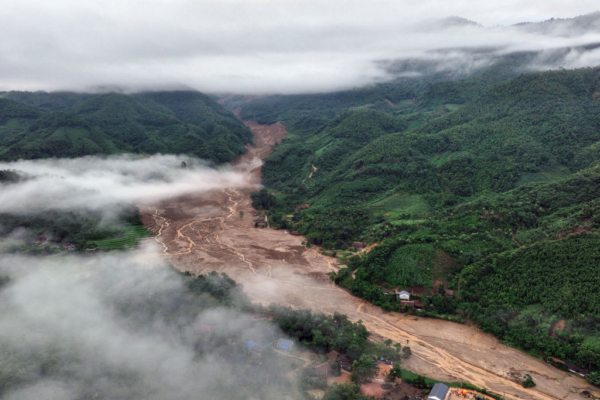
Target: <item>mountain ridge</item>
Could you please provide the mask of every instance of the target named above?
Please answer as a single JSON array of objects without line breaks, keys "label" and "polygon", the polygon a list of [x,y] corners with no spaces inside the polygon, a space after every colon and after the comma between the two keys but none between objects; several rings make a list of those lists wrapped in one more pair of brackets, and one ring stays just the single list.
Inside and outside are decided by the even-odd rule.
[{"label": "mountain ridge", "polygon": [[110,92],[97,94],[66,92],[5,92],[0,99],[0,160],[14,160],[21,158],[74,157],[99,153],[106,154],[129,152],[148,154],[159,153],[176,153],[193,155],[219,163],[230,161],[245,151],[245,143],[252,143],[252,134],[236,117],[208,96],[196,91],[177,91],[173,92],[141,92],[133,94]]}]

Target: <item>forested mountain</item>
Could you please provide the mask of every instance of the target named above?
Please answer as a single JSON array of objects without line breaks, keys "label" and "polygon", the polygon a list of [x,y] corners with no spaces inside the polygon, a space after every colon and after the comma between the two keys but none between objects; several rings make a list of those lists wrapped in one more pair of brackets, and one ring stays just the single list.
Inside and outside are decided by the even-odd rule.
[{"label": "forested mountain", "polygon": [[[299,202],[342,206],[373,201],[386,192],[428,196],[428,203],[451,205],[471,196],[487,191],[500,193],[532,180],[549,180],[548,176],[563,175],[594,165],[599,157],[597,146],[600,139],[600,105],[597,100],[600,92],[600,69],[525,74],[495,88],[453,112],[448,112],[456,106],[443,104],[440,108],[417,104],[388,106],[387,110],[357,109],[343,112],[316,130],[298,130],[265,161],[264,181],[276,190],[292,191]],[[308,180],[314,165],[317,169]]]},{"label": "forested mountain", "polygon": [[534,23],[523,23],[515,25],[519,28],[529,32],[533,32],[551,35],[567,37],[572,36],[579,35],[600,30],[600,11],[599,11],[567,19],[553,18],[545,21]]},{"label": "forested mountain", "polygon": [[30,159],[52,157],[74,157],[93,154],[110,154],[128,152],[151,154],[158,153],[182,153],[194,155],[219,163],[229,161],[244,151],[245,144],[253,140],[249,130],[229,112],[209,97],[199,92],[187,91],[153,92],[131,94],[110,93],[98,94],[85,94],[62,92],[10,92],[2,94],[0,100],[0,160]]},{"label": "forested mountain", "polygon": [[[264,180],[275,198],[270,207],[274,224],[299,231],[310,241],[334,252],[348,265],[334,277],[336,282],[362,297],[387,309],[401,310],[399,302],[383,293],[383,289],[421,287],[424,292],[414,298],[424,303],[424,314],[453,319],[468,317],[512,345],[595,369],[600,368],[600,324],[598,285],[600,205],[600,68],[529,73],[489,80],[485,69],[463,80],[426,83],[421,93],[410,92],[384,104],[374,95],[351,101],[345,109],[340,105],[310,111],[303,109],[298,113],[308,120],[311,112],[328,121],[316,127],[301,124],[295,114],[299,99],[260,99],[243,106],[242,116],[265,109],[270,100],[280,105],[271,115],[263,114],[261,119],[280,118],[289,125],[290,135],[264,163]],[[354,240],[380,244],[365,255],[349,246]],[[458,93],[466,93],[468,101],[446,102]],[[293,218],[283,217],[304,202],[311,207],[296,209]],[[384,87],[371,89],[380,96],[388,96]],[[445,290],[454,290],[454,297],[444,297]],[[414,83],[395,93],[417,87]]]}]

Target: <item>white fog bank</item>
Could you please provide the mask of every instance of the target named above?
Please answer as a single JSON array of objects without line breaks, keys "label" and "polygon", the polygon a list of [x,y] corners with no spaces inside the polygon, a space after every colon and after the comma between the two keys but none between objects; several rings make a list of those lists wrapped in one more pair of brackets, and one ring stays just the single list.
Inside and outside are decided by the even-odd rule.
[{"label": "white fog bank", "polygon": [[[93,156],[71,159],[21,160],[16,162],[0,163],[0,169],[14,169],[31,177],[17,184],[0,185],[0,213],[29,214],[51,209],[58,210],[81,210],[102,211],[109,215],[118,210],[120,204],[127,203],[146,204],[184,195],[189,195],[233,186],[242,187],[246,185],[246,174],[228,167],[212,168],[199,159],[191,159],[187,156],[159,155],[143,158],[139,156],[119,155],[120,156],[100,157]],[[182,161],[186,162],[188,168],[181,168]]]}]

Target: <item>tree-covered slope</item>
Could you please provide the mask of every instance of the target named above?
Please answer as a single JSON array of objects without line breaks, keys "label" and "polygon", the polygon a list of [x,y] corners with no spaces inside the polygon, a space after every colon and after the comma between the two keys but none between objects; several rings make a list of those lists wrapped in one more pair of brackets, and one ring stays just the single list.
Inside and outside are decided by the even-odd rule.
[{"label": "tree-covered slope", "polygon": [[[501,193],[528,181],[551,179],[552,175],[565,174],[593,165],[599,160],[600,122],[600,104],[597,100],[600,92],[600,68],[527,74],[494,88],[456,111],[434,118],[413,129],[402,129],[401,124],[410,124],[415,114],[395,114],[399,126],[382,134],[378,125],[369,120],[363,125],[353,122],[343,125],[343,113],[309,136],[295,134],[265,161],[264,177],[267,184],[278,190],[293,191],[298,201],[330,206],[372,201],[395,193],[427,195],[431,204],[456,204],[466,198],[488,191]],[[359,130],[362,134],[348,137],[346,142],[335,142],[336,132]],[[307,180],[313,165],[319,169]]]},{"label": "tree-covered slope", "polygon": [[70,92],[53,92],[37,91],[35,92],[19,91],[6,92],[5,97],[12,100],[32,106],[45,111],[64,111],[72,108],[76,104],[94,95],[91,94]]},{"label": "tree-covered slope", "polygon": [[[377,239],[381,244],[362,257],[349,258],[349,268],[338,273],[334,280],[356,294],[387,309],[400,309],[401,305],[391,297],[382,294],[382,288],[396,288],[423,287],[426,293],[412,297],[423,302],[425,313],[434,316],[455,314],[455,318],[470,317],[487,331],[518,347],[595,369],[600,367],[600,347],[594,341],[600,333],[600,295],[596,289],[599,283],[598,263],[600,259],[600,167],[594,167],[557,181],[530,183],[502,194],[489,194],[453,207],[436,209],[417,222],[395,225]],[[436,293],[450,289],[454,291],[454,299]]]},{"label": "tree-covered slope", "polygon": [[[375,111],[370,103],[359,109],[352,105],[318,128],[304,129],[294,124],[290,135],[264,163],[264,177],[277,202],[271,206],[273,224],[300,231],[311,242],[341,256],[344,267],[333,279],[351,292],[386,309],[401,310],[401,304],[383,290],[417,288],[415,299],[424,302],[422,314],[459,320],[467,317],[508,343],[543,356],[551,356],[594,369],[600,368],[600,324],[598,286],[600,211],[600,68],[530,73],[493,85],[461,107],[448,103],[450,86],[468,92],[476,86],[474,80],[429,85],[429,91],[413,104],[397,104]],[[379,244],[367,253],[358,252],[349,245],[355,241]],[[296,205],[310,203],[309,209],[296,209],[292,218],[285,218]],[[387,118],[397,121],[393,129],[382,129]],[[455,292],[453,297],[442,296],[447,289]],[[365,125],[347,116],[365,118]],[[322,157],[330,153],[332,164]]]},{"label": "tree-covered slope", "polygon": [[325,178],[331,176],[351,155],[378,138],[390,133],[405,130],[407,125],[403,120],[379,111],[367,109],[359,109],[343,112],[312,134],[299,136],[294,139],[284,141],[278,148],[275,153],[265,161],[266,165],[263,169],[263,181],[268,185],[291,191],[297,188],[307,199],[311,193],[316,194],[322,191],[327,182]]},{"label": "tree-covered slope", "polygon": [[396,103],[415,98],[425,91],[430,82],[443,80],[442,75],[438,73],[418,79],[399,79],[394,82],[340,92],[312,94],[288,95],[279,95],[264,97],[246,102],[240,102],[235,97],[226,101],[225,105],[232,109],[238,106],[242,106],[240,116],[245,120],[254,120],[263,124],[269,124],[279,121],[284,121],[288,127],[295,131],[306,131],[318,128],[341,112],[353,107],[360,107],[367,106],[377,109],[389,109],[389,102]]},{"label": "tree-covered slope", "polygon": [[12,160],[21,158],[28,159],[34,159],[48,157],[74,157],[89,154],[111,154],[121,151],[129,151],[130,147],[124,143],[108,135],[98,128],[93,126],[85,120],[73,113],[60,111],[51,111],[42,114],[35,120],[22,121],[13,119],[4,126],[5,138],[1,143],[3,147],[0,151],[0,157],[6,160]]},{"label": "tree-covered slope", "polygon": [[252,140],[251,132],[228,111],[204,94],[191,92],[164,92],[128,94],[115,93],[93,94],[30,92],[11,92],[4,94],[0,104],[0,158],[7,160],[23,158],[70,157],[94,154],[109,154],[122,152],[151,153],[182,153],[191,154],[217,162],[229,161],[244,151],[244,145]]}]

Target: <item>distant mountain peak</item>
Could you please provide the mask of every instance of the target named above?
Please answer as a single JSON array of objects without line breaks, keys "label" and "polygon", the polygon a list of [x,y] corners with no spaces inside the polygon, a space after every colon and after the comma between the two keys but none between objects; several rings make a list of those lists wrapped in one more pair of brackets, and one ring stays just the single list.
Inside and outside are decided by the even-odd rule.
[{"label": "distant mountain peak", "polygon": [[462,17],[456,16],[451,16],[443,18],[440,21],[444,27],[452,27],[469,26],[473,26],[482,27],[482,25],[478,23]]},{"label": "distant mountain peak", "polygon": [[531,33],[559,37],[575,37],[590,33],[596,33],[600,31],[600,12],[594,12],[567,19],[555,18],[539,22],[525,22],[513,26]]}]

